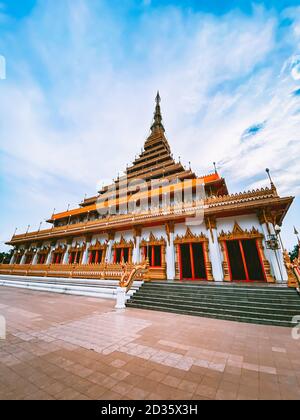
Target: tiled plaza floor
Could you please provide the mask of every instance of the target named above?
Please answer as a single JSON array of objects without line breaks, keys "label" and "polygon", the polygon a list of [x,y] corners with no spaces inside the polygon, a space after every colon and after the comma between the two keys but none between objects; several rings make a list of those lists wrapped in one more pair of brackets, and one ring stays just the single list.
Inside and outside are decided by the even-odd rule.
[{"label": "tiled plaza floor", "polygon": [[290,329],[286,328],[251,325],[186,316],[131,309],[125,311],[115,311],[113,301],[4,288],[0,288],[0,314],[7,318],[7,340],[0,342],[0,399],[215,399],[300,399],[300,340],[293,340]]}]

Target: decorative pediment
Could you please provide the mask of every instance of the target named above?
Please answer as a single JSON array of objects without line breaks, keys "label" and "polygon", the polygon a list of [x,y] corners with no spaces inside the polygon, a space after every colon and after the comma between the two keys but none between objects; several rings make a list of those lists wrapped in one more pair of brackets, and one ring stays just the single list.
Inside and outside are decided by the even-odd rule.
[{"label": "decorative pediment", "polygon": [[54,253],[64,253],[66,250],[66,245],[61,244],[61,245],[58,246],[54,251]]},{"label": "decorative pediment", "polygon": [[179,244],[195,242],[207,242],[208,240],[208,239],[202,232],[200,235],[196,235],[192,233],[191,229],[188,227],[186,231],[185,235],[181,236],[177,235],[176,240],[175,238],[174,244]]},{"label": "decorative pediment", "polygon": [[46,255],[48,254],[50,250],[50,246],[43,246],[38,252],[39,255]]},{"label": "decorative pediment", "polygon": [[103,249],[107,248],[107,244],[101,244],[101,243],[98,239],[95,244],[90,246],[89,249],[89,251],[94,251],[105,250]]},{"label": "decorative pediment", "polygon": [[119,242],[115,242],[113,246],[114,250],[116,248],[133,248],[134,246],[134,244],[132,240],[128,241],[126,241],[123,235],[122,235]]},{"label": "decorative pediment", "polygon": [[166,242],[164,238],[162,236],[159,240],[151,231],[149,238],[149,240],[145,239],[144,238],[141,242],[141,247],[150,246],[166,246]]},{"label": "decorative pediment", "polygon": [[69,251],[69,253],[76,252],[81,252],[85,250],[86,246],[86,244],[84,243],[81,244],[76,242],[75,246],[70,248]]},{"label": "decorative pediment", "polygon": [[237,222],[236,221],[232,231],[230,232],[225,233],[224,231],[221,232],[219,236],[219,241],[233,240],[250,239],[262,238],[263,236],[254,226],[250,231],[248,230],[243,230]]}]

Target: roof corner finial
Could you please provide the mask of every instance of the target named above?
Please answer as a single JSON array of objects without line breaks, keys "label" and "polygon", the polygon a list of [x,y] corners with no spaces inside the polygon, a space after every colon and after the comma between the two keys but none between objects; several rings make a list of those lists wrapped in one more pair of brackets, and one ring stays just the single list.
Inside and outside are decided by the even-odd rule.
[{"label": "roof corner finial", "polygon": [[215,174],[219,173],[217,171],[217,169],[216,162],[213,162],[214,167],[215,171]]},{"label": "roof corner finial", "polygon": [[266,168],[266,171],[268,175],[271,185],[271,189],[276,191],[277,192],[276,186],[275,185],[273,181],[270,173],[270,169],[268,168]]}]

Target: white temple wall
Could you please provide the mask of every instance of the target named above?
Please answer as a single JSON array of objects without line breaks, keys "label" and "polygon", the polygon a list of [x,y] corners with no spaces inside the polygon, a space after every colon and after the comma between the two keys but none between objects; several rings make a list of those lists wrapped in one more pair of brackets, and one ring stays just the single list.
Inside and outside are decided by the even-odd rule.
[{"label": "white temple wall", "polygon": [[97,242],[97,241],[102,245],[104,245],[108,239],[107,234],[100,234],[96,235],[93,235],[92,239],[91,244],[92,245],[94,246]]},{"label": "white temple wall", "polygon": [[208,234],[208,232],[204,223],[195,225],[185,224],[187,223],[182,223],[180,224],[176,224],[175,227],[174,232],[175,238],[178,236],[184,236],[186,233],[188,227],[194,235],[199,235],[203,234],[207,236]]},{"label": "white temple wall", "polygon": [[133,230],[129,230],[125,231],[120,231],[116,232],[114,242],[119,243],[121,239],[122,237],[122,235],[125,240],[125,241],[129,241],[133,240]]},{"label": "white temple wall", "polygon": [[218,218],[217,221],[217,227],[218,235],[220,234],[222,230],[226,233],[231,232],[232,232],[233,229],[236,222],[238,223],[240,227],[244,230],[250,230],[254,227],[255,229],[259,230],[259,232],[263,233],[262,228],[256,215],[254,213],[253,215],[237,216],[230,218]]},{"label": "white temple wall", "polygon": [[157,226],[146,228],[144,228],[143,227],[141,236],[142,240],[146,240],[148,241],[151,234],[152,233],[157,239],[161,239],[162,236],[167,242],[167,236],[166,232],[165,225],[160,225],[162,226]]}]

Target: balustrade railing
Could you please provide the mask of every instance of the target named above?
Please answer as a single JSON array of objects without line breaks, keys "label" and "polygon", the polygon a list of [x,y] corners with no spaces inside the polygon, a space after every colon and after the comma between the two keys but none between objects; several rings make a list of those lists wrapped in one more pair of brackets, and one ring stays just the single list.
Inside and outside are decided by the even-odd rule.
[{"label": "balustrade railing", "polygon": [[[124,270],[131,272],[136,268],[136,264],[115,264],[105,263],[103,264],[89,264],[85,265],[77,264],[71,264],[31,265],[0,265],[0,274],[7,275],[32,276],[35,277],[50,277],[73,278],[107,279],[121,280],[124,274]],[[142,271],[138,271],[135,276],[135,280],[144,280],[144,274]]]}]

